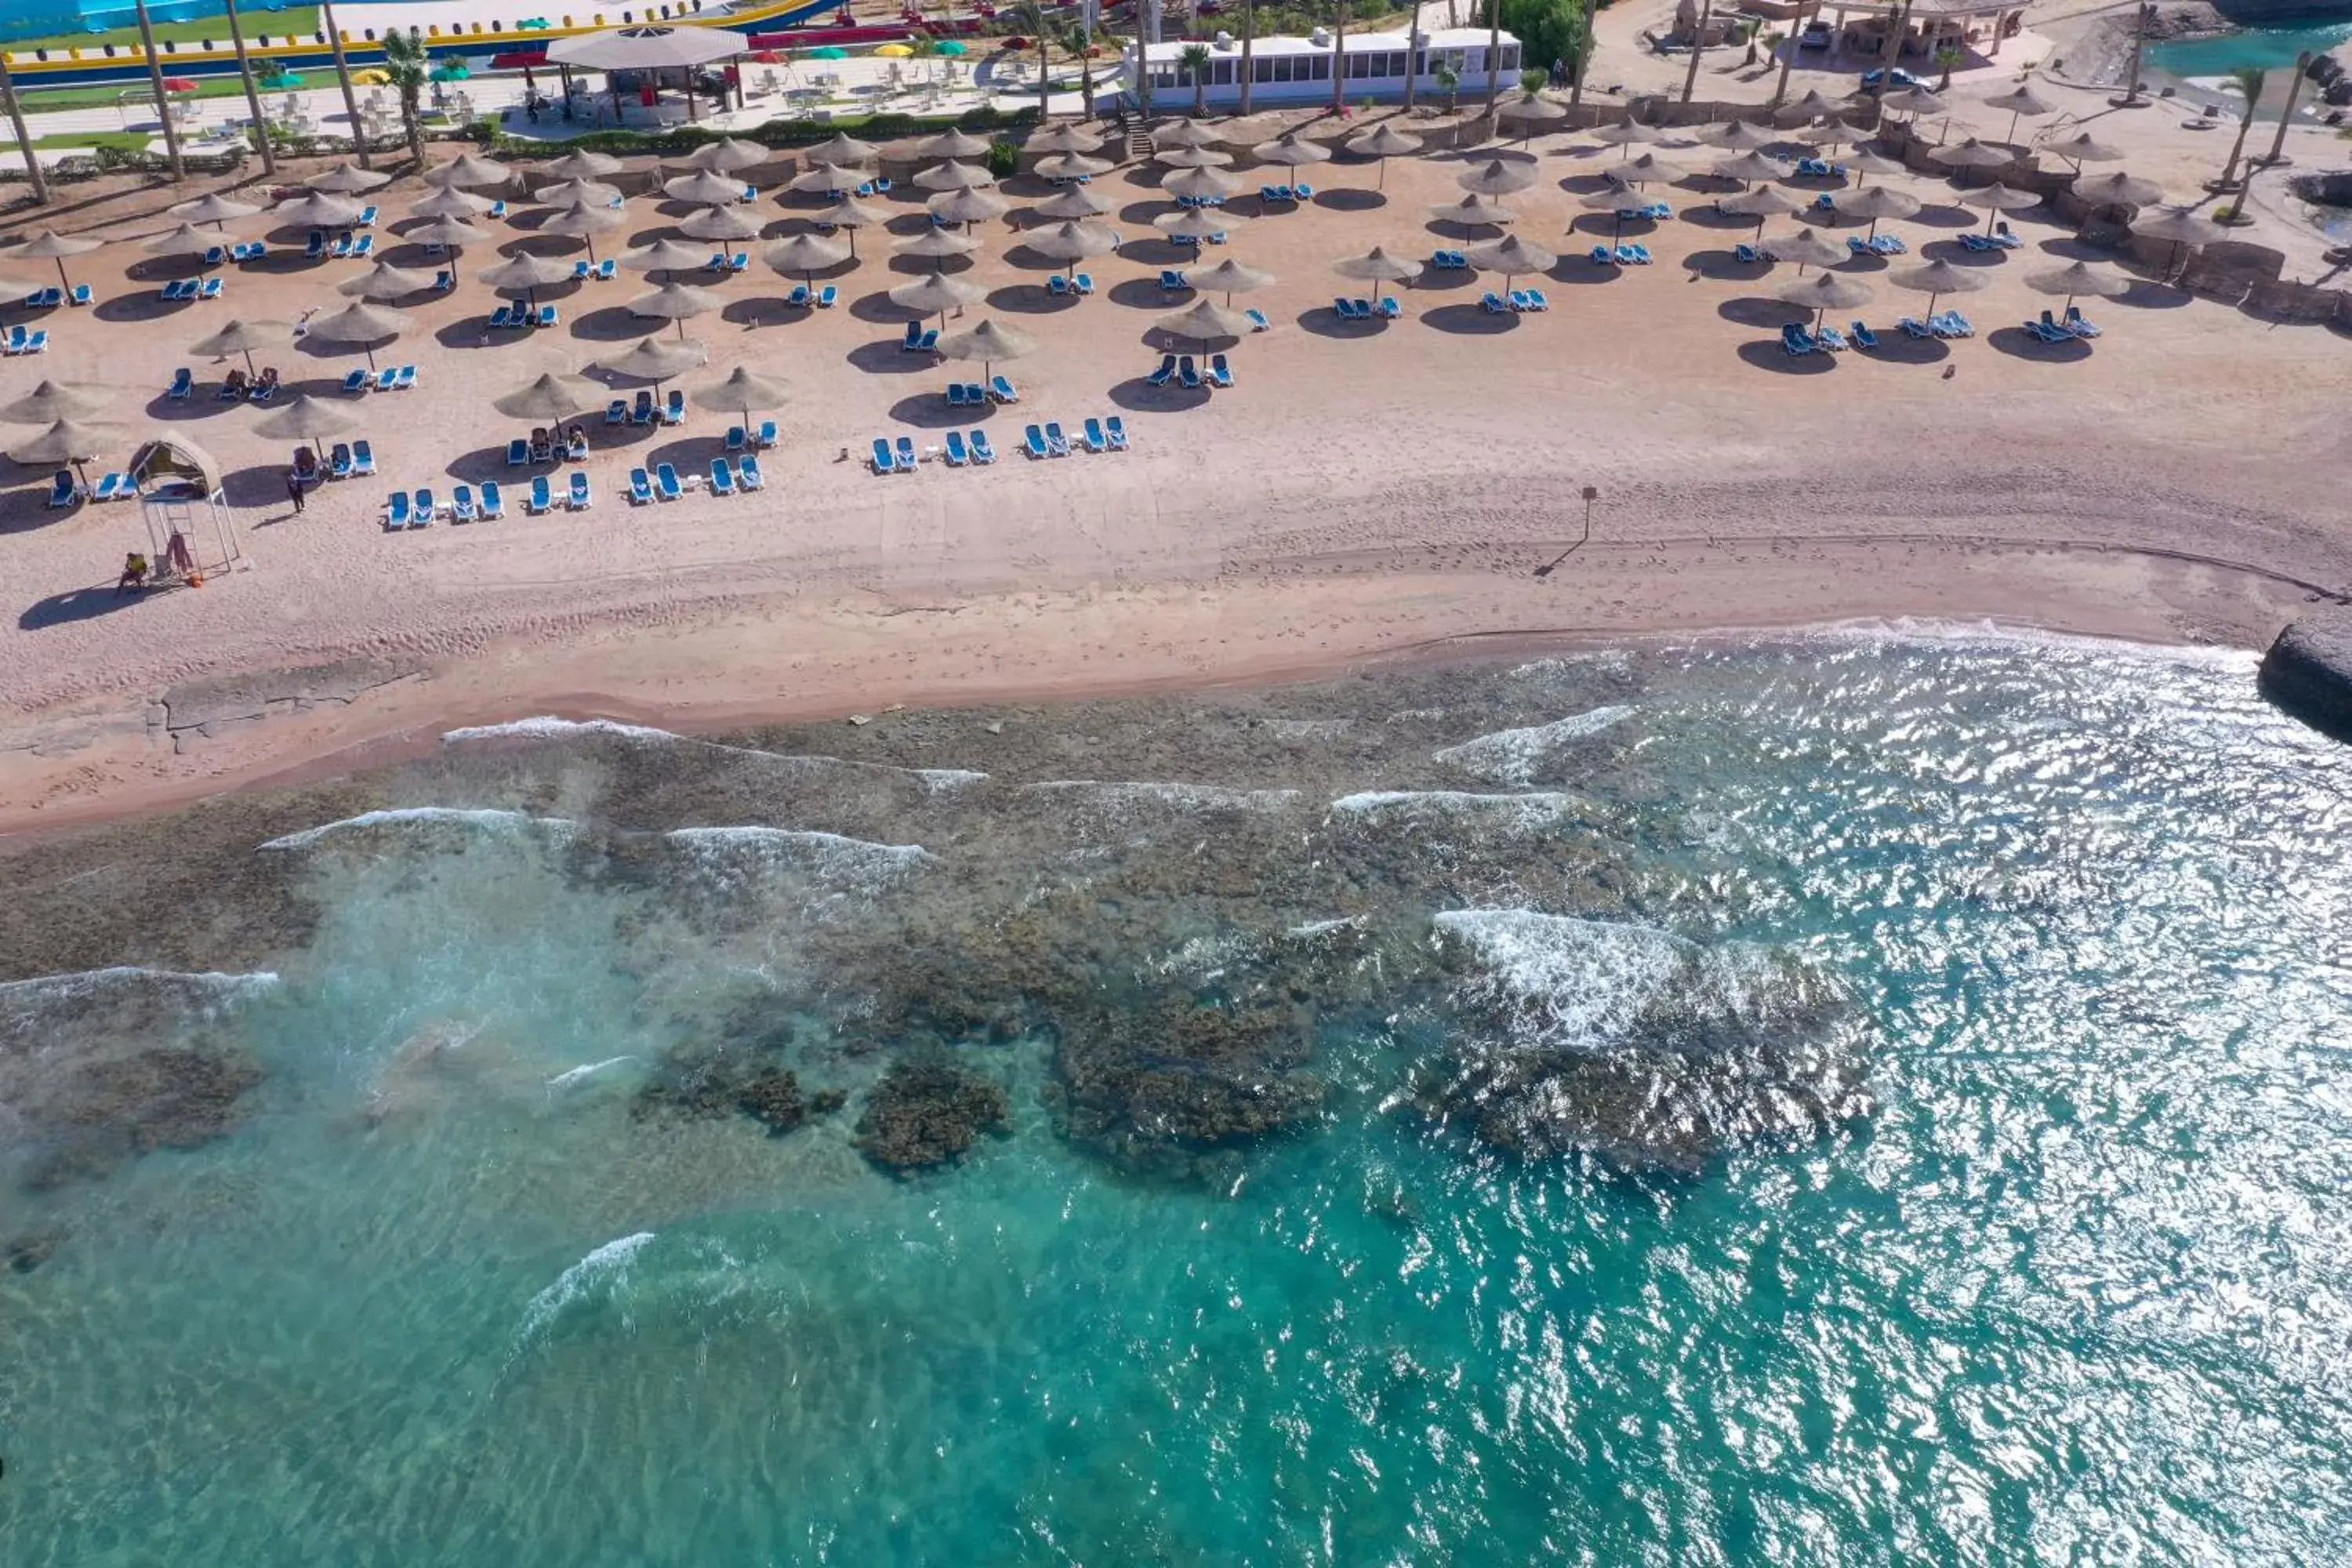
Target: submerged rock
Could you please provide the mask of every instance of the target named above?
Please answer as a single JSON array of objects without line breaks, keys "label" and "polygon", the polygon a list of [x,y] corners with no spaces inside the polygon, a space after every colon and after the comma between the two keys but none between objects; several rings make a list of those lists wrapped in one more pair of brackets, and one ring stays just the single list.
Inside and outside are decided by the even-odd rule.
[{"label": "submerged rock", "polygon": [[967,1152],[982,1131],[1003,1128],[1009,1115],[1009,1100],[1003,1089],[987,1078],[942,1059],[904,1061],[892,1068],[870,1092],[856,1134],[856,1145],[874,1163],[898,1172],[948,1163]]},{"label": "submerged rock", "polygon": [[2352,612],[2339,611],[2302,618],[2284,628],[2266,653],[2258,673],[2261,689],[2276,705],[2336,739],[2352,741]]},{"label": "submerged rock", "polygon": [[739,1087],[733,1099],[736,1108],[768,1128],[772,1135],[781,1136],[795,1130],[806,1121],[809,1111],[793,1072],[788,1070],[761,1073]]},{"label": "submerged rock", "polygon": [[1305,1069],[1314,1055],[1310,1030],[1287,1009],[1204,1005],[1186,997],[1100,1005],[1056,1021],[1059,1119],[1066,1137],[1128,1169],[1166,1174],[1186,1173],[1196,1152],[1239,1143],[1311,1124],[1319,1117],[1326,1092],[1322,1080]]},{"label": "submerged rock", "polygon": [[47,1261],[68,1238],[69,1232],[60,1226],[18,1237],[0,1246],[0,1257],[15,1273],[29,1274]]},{"label": "submerged rock", "polygon": [[37,1103],[25,1107],[28,1129],[49,1146],[26,1175],[27,1184],[39,1189],[104,1176],[131,1158],[161,1149],[191,1150],[229,1134],[250,1114],[243,1098],[267,1076],[260,1065],[244,1052],[224,1048],[158,1047],[85,1063],[50,1088]]}]

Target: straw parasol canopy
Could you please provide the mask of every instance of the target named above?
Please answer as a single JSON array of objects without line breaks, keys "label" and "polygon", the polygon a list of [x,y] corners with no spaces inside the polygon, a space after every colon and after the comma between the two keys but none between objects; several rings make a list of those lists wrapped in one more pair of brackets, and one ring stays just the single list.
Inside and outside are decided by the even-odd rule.
[{"label": "straw parasol canopy", "polygon": [[625,251],[616,258],[619,266],[629,270],[649,272],[696,269],[707,264],[709,253],[706,247],[690,245],[665,236],[647,244]]},{"label": "straw parasol canopy", "polygon": [[537,233],[583,238],[586,242],[591,258],[594,257],[593,235],[620,227],[626,220],[625,213],[605,207],[582,206],[557,210],[539,224]]},{"label": "straw parasol canopy", "polygon": [[1933,313],[1935,299],[1945,293],[1978,292],[1987,287],[1990,280],[1982,271],[1957,266],[1948,260],[1937,259],[1888,272],[1885,279],[1898,288],[1929,295],[1928,313]]},{"label": "straw parasol canopy", "polygon": [[[362,300],[310,319],[306,324],[309,335],[324,342],[369,345],[393,339],[415,324],[412,317],[382,304]],[[373,347],[365,350],[373,367]]]},{"label": "straw parasol canopy", "polygon": [[[1948,113],[1947,100],[1922,86],[1911,86],[1885,94],[1878,100],[1883,111],[1915,116]],[[1867,100],[1872,95],[1865,92],[1855,96]]]},{"label": "straw parasol canopy", "polygon": [[805,156],[811,163],[829,165],[856,165],[872,163],[879,157],[882,149],[877,145],[851,137],[845,133],[836,133],[834,137],[807,150]]},{"label": "straw parasol canopy", "polygon": [[1040,177],[1051,180],[1065,181],[1090,178],[1106,173],[1116,166],[1109,161],[1083,154],[1068,153],[1040,158],[1034,172]]},{"label": "straw parasol canopy", "polygon": [[1181,170],[1164,178],[1160,189],[1171,196],[1198,200],[1230,196],[1241,190],[1241,182],[1237,177],[1214,169],[1201,168]]},{"label": "straw parasol canopy", "polygon": [[923,168],[913,176],[913,183],[921,189],[939,192],[981,189],[996,184],[995,176],[981,166],[968,163],[950,161]]},{"label": "straw parasol canopy", "polygon": [[1517,212],[1504,204],[1484,196],[1469,195],[1455,202],[1434,205],[1429,209],[1434,218],[1467,226],[1497,226],[1516,221]]},{"label": "straw parasol canopy", "polygon": [[1251,149],[1253,155],[1262,163],[1286,167],[1297,168],[1329,161],[1333,155],[1328,146],[1304,138],[1294,131],[1275,139],[1256,143]]},{"label": "straw parasol canopy", "polygon": [[376,261],[365,271],[337,283],[337,291],[344,296],[376,300],[392,300],[434,288],[436,280],[430,273],[400,268],[384,261]]},{"label": "straw parasol canopy", "polygon": [[942,357],[961,362],[982,362],[985,372],[994,363],[1020,358],[1034,353],[1038,346],[1034,340],[1016,329],[998,326],[992,319],[984,319],[974,328],[942,338],[936,349]]},{"label": "straw parasol canopy", "polygon": [[792,396],[792,388],[783,380],[739,365],[726,378],[688,389],[688,397],[698,405],[715,413],[733,413],[740,415],[748,426],[751,411],[777,408]]},{"label": "straw parasol canopy", "polygon": [[1358,155],[1385,159],[1389,157],[1408,155],[1421,150],[1423,144],[1422,139],[1399,130],[1390,121],[1349,139],[1346,143],[1347,150]]},{"label": "straw parasol canopy", "polygon": [[360,421],[340,405],[324,403],[306,395],[299,395],[257,421],[255,426],[257,433],[270,437],[310,440],[315,444],[325,437],[347,434],[360,427]]},{"label": "straw parasol canopy", "polygon": [[1775,186],[1761,186],[1726,198],[1717,204],[1718,210],[1736,216],[1756,217],[1759,224],[1769,216],[1790,215],[1802,209],[1803,204]]},{"label": "straw parasol canopy", "polygon": [[1180,147],[1201,148],[1217,146],[1223,140],[1212,123],[1194,120],[1175,120],[1152,129],[1151,135],[1155,147]]},{"label": "straw parasol canopy", "polygon": [[1105,215],[1116,209],[1118,203],[1110,197],[1086,185],[1070,185],[1029,209],[1042,217],[1061,220],[1080,219]]},{"label": "straw parasol canopy", "polygon": [[1534,127],[1566,118],[1569,112],[1568,106],[1540,93],[1522,93],[1503,100],[1495,112],[1498,122],[1520,125],[1531,132]]},{"label": "straw parasol canopy", "polygon": [[1455,181],[1461,188],[1475,195],[1500,196],[1528,188],[1537,183],[1539,176],[1536,168],[1529,163],[1495,159],[1463,172]]},{"label": "straw parasol canopy", "polygon": [[488,232],[458,219],[446,217],[431,220],[406,231],[403,238],[414,243],[456,247],[490,243],[491,237]]},{"label": "straw parasol canopy", "polygon": [[1653,181],[1670,181],[1681,177],[1685,171],[1677,164],[1653,153],[1645,152],[1620,161],[1603,172],[1611,178],[1630,184],[1639,184]]},{"label": "straw parasol canopy", "polygon": [[2181,210],[2146,216],[2133,223],[2131,228],[2135,235],[2171,242],[2175,247],[2168,267],[2178,264],[2187,247],[2212,244],[2225,238],[2227,231],[2222,226],[2192,211]]},{"label": "straw parasol canopy", "polygon": [[575,150],[558,159],[541,166],[541,171],[567,182],[593,181],[619,171],[623,166],[620,160],[606,154],[587,151]]},{"label": "straw parasol canopy", "polygon": [[1706,126],[1696,133],[1696,140],[1701,143],[1736,153],[1751,153],[1778,143],[1786,138],[1758,128],[1744,121],[1734,120],[1719,125]]},{"label": "straw parasol canopy", "polygon": [[762,226],[757,216],[740,206],[710,206],[699,209],[681,221],[677,226],[680,232],[691,238],[714,242],[746,240],[759,237]]},{"label": "straw parasol canopy", "polygon": [[1174,147],[1158,150],[1153,155],[1153,161],[1162,166],[1181,169],[1202,169],[1228,166],[1234,162],[1233,154],[1222,149],[1209,148]]},{"label": "straw parasol canopy", "polygon": [[1188,208],[1171,214],[1162,215],[1154,219],[1154,226],[1169,237],[1204,239],[1213,235],[1228,232],[1252,221],[1238,215],[1211,208]]},{"label": "straw parasol canopy", "polygon": [[1517,276],[1545,272],[1558,263],[1557,254],[1516,234],[1470,248],[1466,254],[1468,261],[1480,269],[1503,273],[1507,280]]},{"label": "straw parasol canopy", "polygon": [[0,423],[45,425],[62,420],[88,419],[96,416],[110,404],[112,392],[98,386],[43,380],[30,392],[0,407]]},{"label": "straw parasol canopy", "polygon": [[1835,273],[1824,271],[1792,280],[1774,291],[1777,299],[1815,311],[1817,320],[1829,310],[1850,310],[1866,303],[1875,296],[1870,287]]},{"label": "straw parasol canopy", "polygon": [[2073,186],[2075,195],[2101,205],[2151,205],[2163,198],[2163,188],[2154,182],[2117,172],[2095,177],[2077,177]]},{"label": "straw parasol canopy", "polygon": [[940,315],[943,326],[947,311],[961,309],[986,298],[986,290],[962,278],[936,272],[888,290],[891,302],[919,316]]},{"label": "straw parasol canopy", "polygon": [[662,187],[665,195],[673,200],[706,205],[719,205],[735,203],[742,199],[744,187],[741,183],[709,170],[699,170],[665,181]]},{"label": "straw parasol canopy", "polygon": [[44,431],[7,449],[9,458],[26,465],[48,465],[65,461],[73,464],[87,488],[88,477],[80,466],[121,439],[121,431],[112,426],[85,424],[68,419],[55,422]]},{"label": "straw parasol canopy", "polygon": [[362,213],[362,205],[344,196],[326,192],[315,191],[278,204],[272,210],[272,216],[284,226],[331,228],[351,227],[356,225]]},{"label": "straw parasol canopy", "polygon": [[583,377],[545,372],[511,392],[495,400],[492,407],[508,417],[530,420],[560,421],[605,403],[608,389]]},{"label": "straw parasol canopy", "polygon": [[1382,246],[1377,246],[1364,254],[1343,258],[1333,264],[1333,271],[1341,276],[1370,281],[1410,281],[1424,271],[1424,264],[1417,259],[1392,254]]},{"label": "straw parasol canopy", "polygon": [[2128,292],[2134,285],[2131,280],[2111,268],[2076,259],[2065,266],[2026,274],[2024,280],[2030,288],[2046,294],[2063,295],[2070,300],[2078,296],[2115,298]]},{"label": "straw parasol canopy", "polygon": [[[513,167],[488,160],[468,152],[449,162],[426,170],[420,177],[424,183],[446,190],[452,189],[503,186],[515,179],[517,172]],[[611,167],[618,167],[617,163],[607,160]]]},{"label": "straw parasol canopy", "polygon": [[309,178],[303,182],[310,190],[344,195],[352,195],[372,191],[390,183],[392,175],[381,172],[359,168],[346,162]]},{"label": "straw parasol canopy", "polygon": [[682,340],[685,321],[698,315],[717,311],[723,307],[724,300],[713,291],[685,284],[670,283],[629,300],[627,308],[632,314],[676,321]]},{"label": "straw parasol canopy", "polygon": [[1202,298],[1188,309],[1159,318],[1154,324],[1156,330],[1172,336],[1191,339],[1202,343],[1218,339],[1238,339],[1251,331],[1253,325],[1245,315]]},{"label": "straw parasol canopy", "polygon": [[2055,112],[2060,106],[2041,97],[2028,80],[2005,92],[1990,96],[1983,100],[1989,107],[2011,111],[2012,119],[2005,138],[2013,138],[2018,121],[2021,118],[2039,118]]},{"label": "straw parasol canopy", "polygon": [[880,209],[852,196],[845,196],[827,206],[809,215],[812,222],[853,230],[860,227],[879,226],[887,222],[887,215]]},{"label": "straw parasol canopy", "polygon": [[177,204],[167,209],[174,216],[191,223],[212,223],[217,227],[228,222],[256,216],[263,209],[257,205],[238,201],[215,193],[194,200]]},{"label": "straw parasol canopy", "polygon": [[1210,268],[1189,270],[1185,279],[1192,289],[1202,294],[1214,292],[1225,295],[1229,304],[1232,294],[1251,291],[1264,287],[1275,281],[1273,275],[1228,257]]},{"label": "straw parasol canopy", "polygon": [[1706,172],[1717,177],[1735,180],[1744,184],[1779,179],[1789,172],[1786,165],[1759,153],[1748,152],[1716,163]]},{"label": "straw parasol canopy", "polygon": [[2069,139],[2045,144],[2041,150],[2069,160],[2079,168],[2084,163],[2119,161],[2127,156],[2124,151],[2113,145],[2097,141],[2086,132]]},{"label": "straw parasol canopy", "polygon": [[190,223],[183,222],[174,228],[145,243],[142,248],[149,254],[165,257],[201,256],[216,247],[217,241],[215,236],[199,230]]},{"label": "straw parasol canopy", "polygon": [[543,185],[530,195],[530,200],[535,205],[550,207],[593,206],[606,207],[622,199],[622,193],[614,185],[588,180],[570,179]]},{"label": "straw parasol canopy", "polygon": [[1655,138],[1650,129],[1629,118],[1604,123],[1580,133],[1578,141],[1606,146],[1622,147],[1651,142]]},{"label": "straw parasol canopy", "polygon": [[800,274],[805,282],[814,271],[829,269],[850,258],[852,247],[844,241],[813,232],[792,235],[767,248],[761,257],[766,265],[781,275]]},{"label": "straw parasol canopy", "polygon": [[489,199],[475,195],[453,186],[437,190],[412,204],[411,214],[421,217],[466,219],[479,216],[488,212],[494,205]]},{"label": "straw parasol canopy", "polygon": [[42,285],[12,276],[0,276],[0,300],[16,300],[32,294],[42,289]]},{"label": "straw parasol canopy", "polygon": [[1086,154],[1098,152],[1104,144],[1101,138],[1066,123],[1047,128],[1029,136],[1024,144],[1027,150],[1037,153]]},{"label": "straw parasol canopy", "polygon": [[551,287],[571,280],[575,269],[569,260],[524,251],[477,272],[478,279],[500,293],[520,293],[531,296],[535,301],[535,290],[541,287]]},{"label": "straw parasol canopy", "polygon": [[1987,233],[1990,232],[1993,224],[2001,213],[2025,210],[2041,205],[2042,197],[2037,193],[1996,184],[1990,185],[1963,191],[1955,198],[1963,205],[1981,208],[1988,212]]},{"label": "straw parasol canopy", "polygon": [[1826,243],[1811,229],[1807,226],[1766,241],[1766,247],[1776,259],[1797,264],[1801,277],[1805,267],[1829,268],[1845,259],[1846,252]]},{"label": "straw parasol canopy", "polygon": [[694,169],[719,173],[730,173],[757,166],[769,161],[771,154],[767,149],[756,143],[732,137],[725,137],[697,148],[685,161]]},{"label": "straw parasol canopy", "polygon": [[914,149],[917,157],[934,160],[969,159],[982,156],[990,150],[991,142],[956,128],[919,141]]},{"label": "straw parasol canopy", "polygon": [[795,194],[833,195],[854,192],[871,176],[856,166],[819,163],[793,177],[787,184],[787,188]]},{"label": "straw parasol canopy", "polygon": [[1953,170],[2004,168],[2017,161],[2017,154],[2010,149],[1985,143],[1972,136],[1962,142],[1934,149],[1928,154],[1931,161]]},{"label": "straw parasol canopy", "polygon": [[1104,225],[1085,221],[1068,221],[1026,233],[1021,241],[1024,247],[1050,259],[1068,262],[1113,252],[1120,246],[1120,235]]},{"label": "straw parasol canopy", "polygon": [[1894,175],[1907,173],[1908,166],[1901,160],[1867,144],[1856,147],[1841,160],[1846,167],[1859,174]]},{"label": "straw parasol canopy", "polygon": [[1010,202],[991,191],[977,188],[941,193],[929,198],[926,205],[931,214],[946,222],[969,224],[996,218],[1010,210]]},{"label": "straw parasol canopy", "polygon": [[1783,129],[1793,129],[1806,126],[1823,119],[1843,117],[1848,106],[1826,97],[1818,90],[1810,90],[1800,99],[1780,106],[1771,112],[1774,124]]},{"label": "straw parasol canopy", "polygon": [[1873,235],[1879,221],[1912,217],[1921,210],[1923,204],[1919,198],[1905,192],[1882,185],[1860,190],[1840,198],[1837,210],[1844,216],[1867,218]]},{"label": "straw parasol canopy", "polygon": [[10,250],[9,254],[37,258],[57,259],[84,254],[100,247],[106,242],[92,237],[60,235],[52,229],[43,229]]},{"label": "straw parasol canopy", "polygon": [[214,332],[190,345],[190,353],[220,358],[231,353],[242,353],[247,359],[248,370],[252,369],[252,351],[291,344],[293,327],[288,322],[266,320],[248,321],[234,319]]},{"label": "straw parasol canopy", "polygon": [[593,362],[596,368],[613,375],[634,380],[663,382],[708,362],[708,347],[697,340],[663,340],[650,335],[621,353]]}]

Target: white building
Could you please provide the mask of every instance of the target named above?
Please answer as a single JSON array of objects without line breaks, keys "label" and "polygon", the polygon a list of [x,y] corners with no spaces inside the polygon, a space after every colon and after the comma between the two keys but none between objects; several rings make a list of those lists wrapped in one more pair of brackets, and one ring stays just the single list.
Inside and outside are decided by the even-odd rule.
[{"label": "white building", "polygon": [[[1261,37],[1251,43],[1252,107],[1328,101],[1332,96],[1333,34],[1318,27],[1310,37]],[[1464,101],[1480,101],[1488,90],[1488,33],[1484,27],[1423,30],[1417,62],[1418,95],[1429,99],[1444,92],[1435,74],[1448,63],[1458,75],[1457,89]],[[1408,68],[1408,39],[1403,32],[1350,32],[1345,39],[1343,98],[1351,104],[1369,97],[1393,99],[1403,94]],[[1153,104],[1159,110],[1179,109],[1192,103],[1195,87],[1181,57],[1195,39],[1149,44],[1146,50]],[[1222,110],[1238,107],[1241,96],[1242,45],[1228,34],[1219,33],[1212,43],[1204,92],[1206,103]],[[1516,86],[1521,75],[1519,41],[1505,31],[1500,37],[1496,76],[1506,89]],[[1130,43],[1122,49],[1122,86],[1136,94],[1136,47]]]}]

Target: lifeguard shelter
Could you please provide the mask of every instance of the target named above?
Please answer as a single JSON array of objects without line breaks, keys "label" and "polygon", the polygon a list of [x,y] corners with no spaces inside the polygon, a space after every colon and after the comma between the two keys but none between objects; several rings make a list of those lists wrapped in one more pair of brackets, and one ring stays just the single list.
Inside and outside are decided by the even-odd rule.
[{"label": "lifeguard shelter", "polygon": [[148,441],[133,455],[128,470],[133,481],[151,542],[151,559],[162,571],[172,559],[171,542],[176,534],[184,539],[196,572],[207,574],[227,571],[241,559],[224,495],[219,461],[203,448],[184,439],[166,437]]}]

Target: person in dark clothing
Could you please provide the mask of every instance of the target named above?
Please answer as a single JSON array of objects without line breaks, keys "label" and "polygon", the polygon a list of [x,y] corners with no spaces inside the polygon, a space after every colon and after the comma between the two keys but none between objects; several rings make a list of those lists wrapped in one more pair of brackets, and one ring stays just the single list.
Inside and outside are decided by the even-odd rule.
[{"label": "person in dark clothing", "polygon": [[289,470],[286,481],[287,490],[296,514],[300,514],[304,510],[305,488],[299,475]]}]

